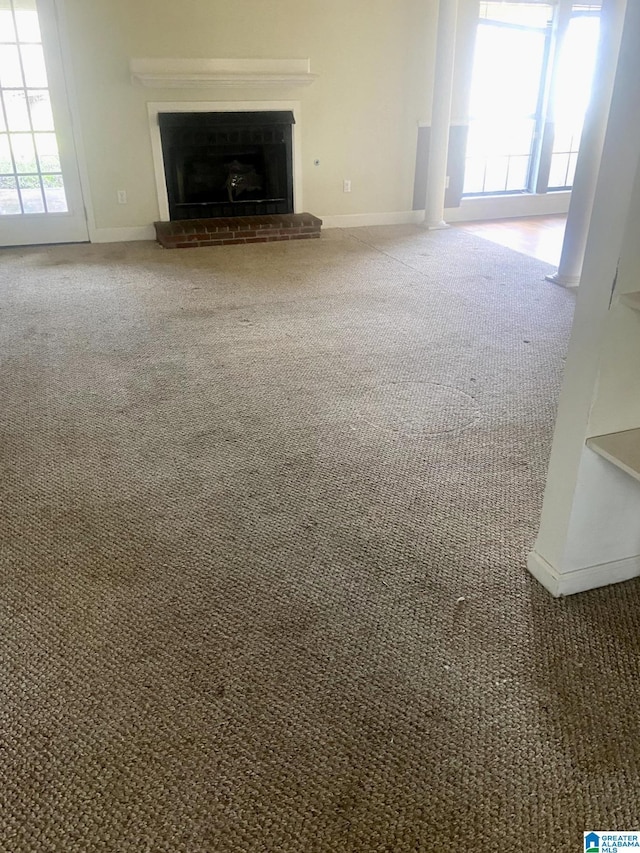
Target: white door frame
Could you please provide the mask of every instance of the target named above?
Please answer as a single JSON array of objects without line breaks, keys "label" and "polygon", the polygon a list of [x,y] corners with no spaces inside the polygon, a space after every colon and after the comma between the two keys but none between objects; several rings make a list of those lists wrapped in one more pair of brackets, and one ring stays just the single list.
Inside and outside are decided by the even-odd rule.
[{"label": "white door frame", "polygon": [[83,151],[78,127],[78,118],[68,44],[63,19],[62,0],[36,0],[44,50],[47,63],[48,89],[54,95],[52,102],[56,132],[58,137],[62,171],[69,209],[68,213],[21,214],[0,217],[0,229],[2,245],[25,245],[41,243],[86,242],[90,239],[90,225],[87,214],[87,193],[88,183]]},{"label": "white door frame", "polygon": [[95,220],[86,155],[83,137],[81,131],[81,115],[79,110],[77,93],[71,56],[72,52],[70,44],[66,0],[52,0],[56,15],[59,44],[67,97],[67,102],[72,124],[72,132],[75,148],[79,176],[90,242],[96,242],[97,227]]}]

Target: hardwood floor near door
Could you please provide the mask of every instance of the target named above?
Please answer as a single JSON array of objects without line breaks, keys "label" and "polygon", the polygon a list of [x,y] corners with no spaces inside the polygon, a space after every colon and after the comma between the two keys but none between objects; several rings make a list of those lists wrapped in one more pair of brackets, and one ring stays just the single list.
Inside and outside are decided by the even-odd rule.
[{"label": "hardwood floor near door", "polygon": [[527,255],[557,266],[560,259],[566,221],[566,215],[541,216],[462,223],[456,226],[474,234]]}]

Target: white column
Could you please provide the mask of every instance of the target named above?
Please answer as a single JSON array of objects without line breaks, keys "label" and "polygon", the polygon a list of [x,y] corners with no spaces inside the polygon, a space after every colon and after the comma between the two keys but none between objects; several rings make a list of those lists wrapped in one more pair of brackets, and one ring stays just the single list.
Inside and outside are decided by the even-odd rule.
[{"label": "white column", "polygon": [[600,165],[612,94],[623,23],[627,0],[603,0],[601,15],[601,35],[594,77],[593,90],[583,129],[560,261],[557,272],[546,277],[548,281],[567,287],[577,286],[580,280]]},{"label": "white column", "polygon": [[593,452],[585,443],[592,437],[627,430],[640,423],[637,365],[640,361],[640,337],[634,312],[617,302],[618,294],[636,290],[640,279],[640,243],[637,238],[640,197],[640,54],[637,37],[640,32],[640,2],[629,0],[598,178],[585,257],[559,405],[538,536],[528,561],[529,569],[554,595],[564,595],[640,575],[640,483]]},{"label": "white column", "polygon": [[431,122],[424,226],[430,229],[445,228],[444,215],[444,201],[446,189],[447,165],[453,84],[458,0],[440,0],[438,16],[437,39],[432,112]]}]

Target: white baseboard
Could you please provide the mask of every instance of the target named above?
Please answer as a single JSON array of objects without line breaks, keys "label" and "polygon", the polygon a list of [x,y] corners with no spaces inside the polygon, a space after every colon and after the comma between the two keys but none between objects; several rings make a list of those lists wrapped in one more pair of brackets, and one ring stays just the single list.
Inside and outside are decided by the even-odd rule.
[{"label": "white baseboard", "polygon": [[445,209],[444,220],[451,223],[546,215],[567,214],[571,195],[570,190],[550,193],[540,194],[530,194],[526,193],[514,195],[463,198],[459,207]]},{"label": "white baseboard", "polygon": [[561,275],[557,272],[553,274],[545,276],[545,280],[557,285],[570,289],[578,287],[580,282],[580,276],[573,276]]},{"label": "white baseboard", "polygon": [[565,596],[624,581],[640,576],[640,555],[631,557],[625,559],[588,567],[565,573],[559,573],[536,552],[532,551],[528,556],[527,567],[531,574],[555,597]]},{"label": "white baseboard", "polygon": [[[463,199],[460,208],[446,208],[444,220],[448,223],[567,213],[570,196],[570,192],[559,192],[539,195],[527,194],[512,196]],[[383,225],[424,224],[425,210],[408,210],[406,211],[328,215],[319,214],[325,229]],[[98,243],[155,240],[155,231],[152,225],[146,226],[90,229],[91,242]]]},{"label": "white baseboard", "polygon": [[382,225],[419,224],[424,221],[424,211],[417,210],[382,213],[351,214],[339,215],[319,215],[323,222],[323,228],[343,228]]},{"label": "white baseboard", "polygon": [[90,237],[92,243],[100,243],[156,240],[155,230],[152,224],[148,226],[117,227],[107,228],[96,228],[91,230]]},{"label": "white baseboard", "polygon": [[[452,223],[544,215],[567,214],[571,193],[564,192],[469,198],[463,199],[460,207],[444,209],[444,219],[445,223]],[[425,210],[411,210],[398,212],[337,215],[320,215],[324,228],[342,228],[381,225],[410,224],[424,224]]]}]

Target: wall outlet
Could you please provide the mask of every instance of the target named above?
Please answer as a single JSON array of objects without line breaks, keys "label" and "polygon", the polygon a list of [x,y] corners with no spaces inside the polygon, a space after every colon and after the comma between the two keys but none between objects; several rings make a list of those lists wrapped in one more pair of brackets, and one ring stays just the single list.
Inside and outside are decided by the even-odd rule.
[{"label": "wall outlet", "polygon": [[126,190],[118,190],[117,192],[117,196],[118,204],[127,204],[127,195]]},{"label": "wall outlet", "polygon": [[351,191],[351,180],[344,180],[343,183],[343,192],[346,193],[350,193]]}]

